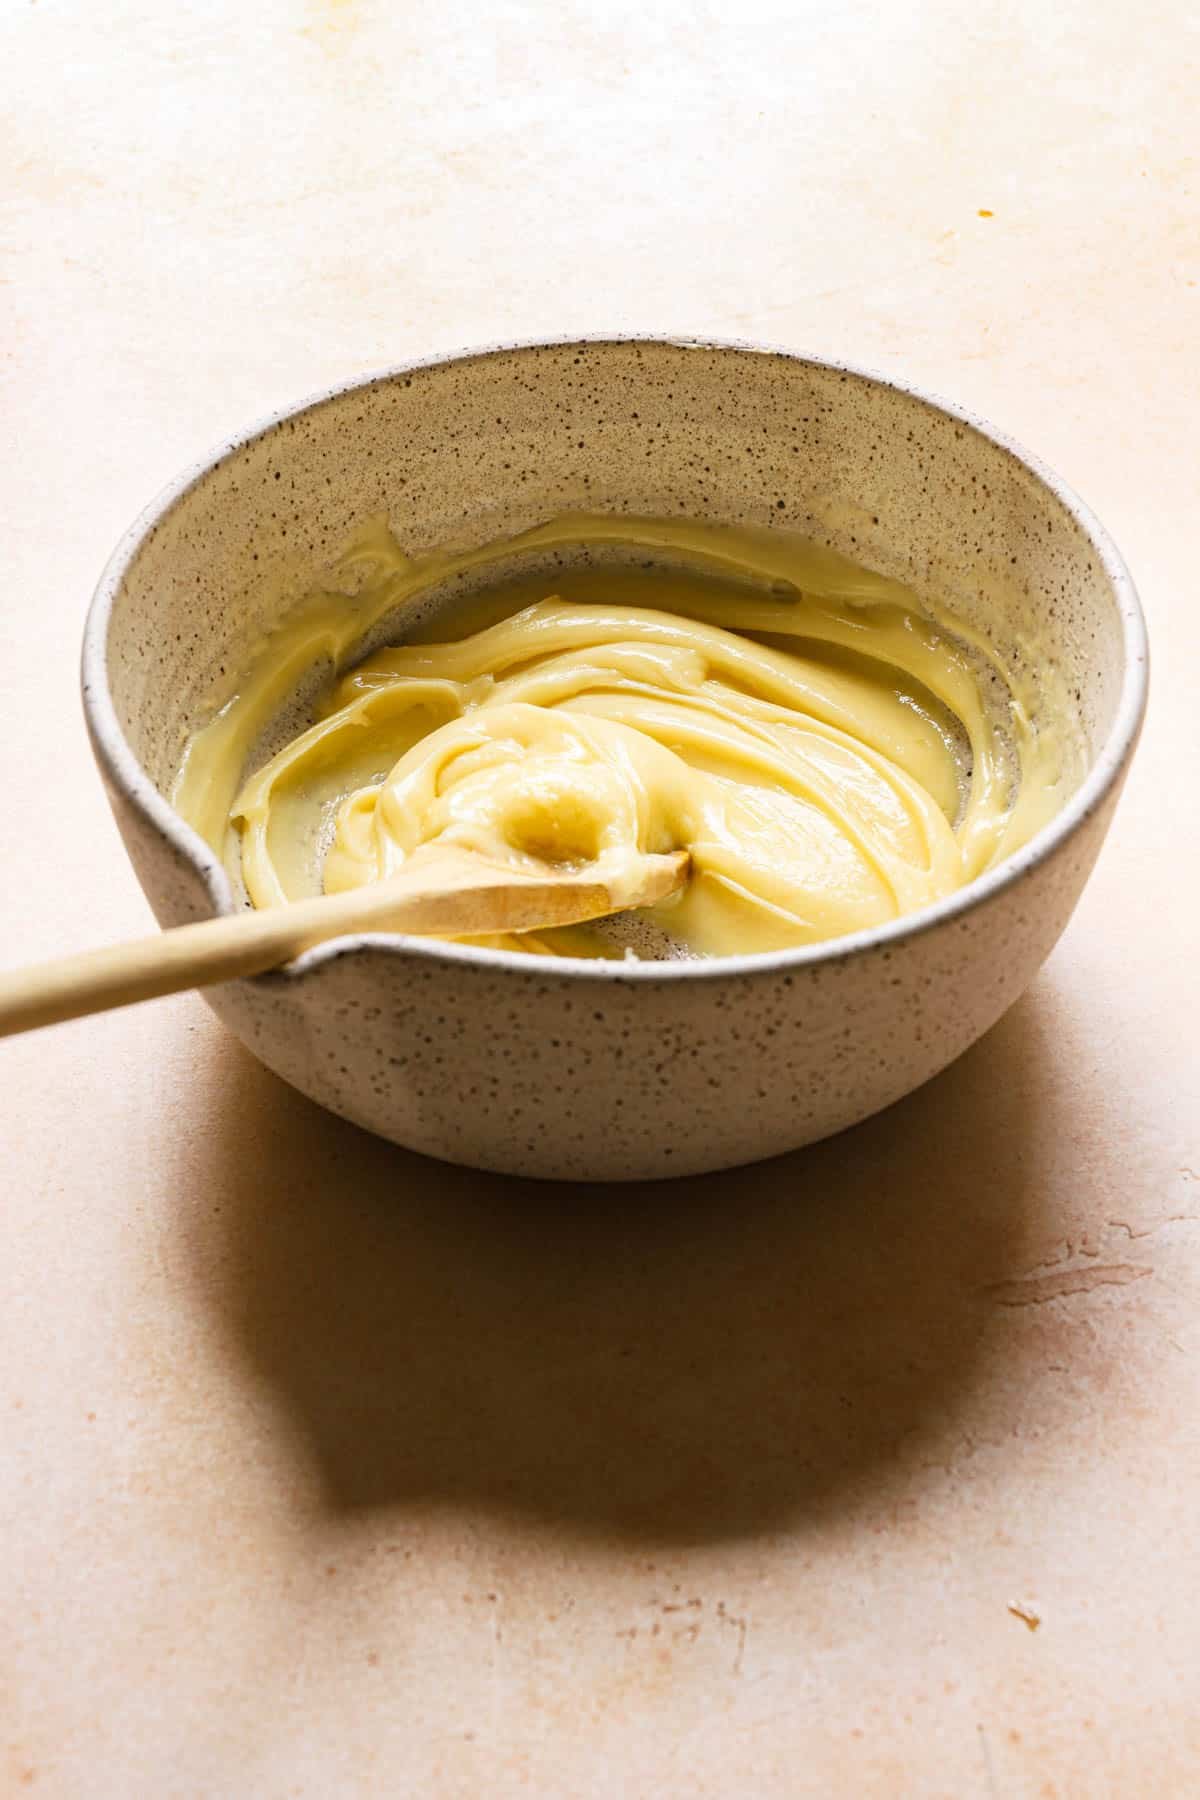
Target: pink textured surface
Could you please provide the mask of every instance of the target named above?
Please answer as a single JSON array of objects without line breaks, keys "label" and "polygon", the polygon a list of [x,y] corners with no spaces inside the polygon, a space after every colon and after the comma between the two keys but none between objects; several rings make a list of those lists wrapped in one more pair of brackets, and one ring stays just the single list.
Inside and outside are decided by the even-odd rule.
[{"label": "pink textured surface", "polygon": [[1110,843],[1068,935],[1024,1002],[954,1070],[885,1117],[797,1159],[665,1190],[563,1194],[421,1163],[324,1116],[257,1067],[192,998],[0,1046],[7,1237],[0,1265],[0,1598],[5,1628],[0,1791],[55,1794],[634,1793],[1117,1795],[1200,1785],[1198,1310],[1200,1295],[1200,1080],[1195,1047],[1197,808],[1194,405],[1200,269],[1192,146],[1198,39],[1188,8],[1169,5],[1149,34],[1114,0],[1050,21],[1032,4],[968,23],[960,6],[875,7],[870,26],[808,6],[697,17],[693,9],[459,8],[426,17],[360,0],[92,8],[39,0],[0,19],[10,283],[1,288],[7,589],[1,616],[6,961],[143,930],[148,919],[91,769],[74,684],[83,603],[112,541],[159,482],[234,425],[355,370],[486,338],[642,328],[756,335],[907,376],[988,414],[1059,466],[1110,525],[1143,588],[1157,660],[1150,721]]}]

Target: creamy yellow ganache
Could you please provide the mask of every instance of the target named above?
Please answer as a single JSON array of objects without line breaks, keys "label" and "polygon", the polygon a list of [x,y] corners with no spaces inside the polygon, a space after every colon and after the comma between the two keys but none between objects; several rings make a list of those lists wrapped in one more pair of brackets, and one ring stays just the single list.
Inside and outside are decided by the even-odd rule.
[{"label": "creamy yellow ganache", "polygon": [[[1010,658],[951,613],[821,547],[786,533],[671,520],[573,516],[465,554],[407,558],[382,524],[365,531],[324,587],[290,610],[251,657],[232,694],[188,745],[173,796],[177,808],[239,872],[256,907],[384,879],[414,855],[452,846],[525,868],[596,861],[610,869],[642,853],[689,849],[693,873],[685,891],[648,915],[676,951],[711,956],[795,947],[889,921],[951,893],[1024,843],[1061,805],[1084,771],[1083,741],[1052,667],[1028,653]],[[334,669],[313,721],[247,777],[256,744],[317,664]],[[628,955],[602,926],[473,941],[557,955]],[[464,575],[476,585],[471,599],[406,633],[405,605]],[[355,660],[368,633],[386,616],[407,641]],[[554,572],[505,576],[506,560],[565,552]],[[624,561],[573,562],[581,547]]]}]

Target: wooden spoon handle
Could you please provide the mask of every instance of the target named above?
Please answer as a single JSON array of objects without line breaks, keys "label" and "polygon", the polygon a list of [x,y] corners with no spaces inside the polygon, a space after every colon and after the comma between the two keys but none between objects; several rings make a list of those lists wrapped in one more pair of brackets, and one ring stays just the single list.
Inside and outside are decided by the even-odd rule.
[{"label": "wooden spoon handle", "polygon": [[345,934],[381,931],[453,937],[538,929],[579,922],[662,900],[682,885],[688,874],[688,853],[644,857],[633,885],[618,891],[586,870],[543,878],[494,867],[465,855],[408,870],[384,882],[260,911],[245,911],[167,930],[134,942],[80,953],[0,976],[0,1037],[197,987],[211,985],[271,970],[320,942]]}]

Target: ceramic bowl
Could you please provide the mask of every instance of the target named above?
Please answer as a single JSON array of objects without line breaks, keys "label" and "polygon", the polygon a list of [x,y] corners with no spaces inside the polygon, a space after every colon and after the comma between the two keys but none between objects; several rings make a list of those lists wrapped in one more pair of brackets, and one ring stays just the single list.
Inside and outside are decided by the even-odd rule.
[{"label": "ceramic bowl", "polygon": [[547,1178],[627,1179],[703,1172],[788,1151],[856,1123],[932,1077],[990,1027],[1024,990],[1070,918],[1111,820],[1143,715],[1148,663],[1142,617],[1129,575],[1104,530],[1060,480],[996,431],[949,405],[855,369],[746,345],[618,338],[505,347],[415,364],[323,394],[231,441],[169,488],[130,529],[103,575],[87,623],[83,667],[87,722],[119,827],[141,884],[163,926],[235,907],[225,870],[167,802],[184,743],[218,683],[282,606],[305,590],[368,517],[385,514],[405,549],[464,548],[571,510],[695,516],[797,530],[943,599],[1005,641],[1037,641],[1067,675],[1090,748],[1090,772],[1058,817],[1022,850],[951,898],[893,924],[804,950],[698,963],[557,962],[379,934],[333,941],[271,976],[229,984],[208,995],[215,1011],[264,1064],[329,1109],[398,1143],[453,1162]]}]

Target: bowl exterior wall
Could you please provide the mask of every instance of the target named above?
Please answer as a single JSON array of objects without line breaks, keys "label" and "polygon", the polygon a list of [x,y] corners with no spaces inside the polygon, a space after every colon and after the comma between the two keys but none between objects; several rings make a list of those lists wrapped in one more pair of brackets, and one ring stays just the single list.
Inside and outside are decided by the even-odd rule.
[{"label": "bowl exterior wall", "polygon": [[[1024,990],[1062,933],[1091,871],[1118,797],[1116,787],[1071,836],[988,903],[887,944],[796,966],[662,979],[579,978],[540,957],[519,968],[486,966],[380,940],[363,940],[306,972],[227,984],[208,993],[213,1009],[262,1062],[320,1104],[387,1139],[434,1157],[510,1174],[569,1180],[649,1179],[710,1171],[791,1151],[852,1125],[933,1077],[993,1025]],[[186,872],[119,793],[113,803],[134,867],[163,924],[202,914],[203,894],[187,891]]]}]

